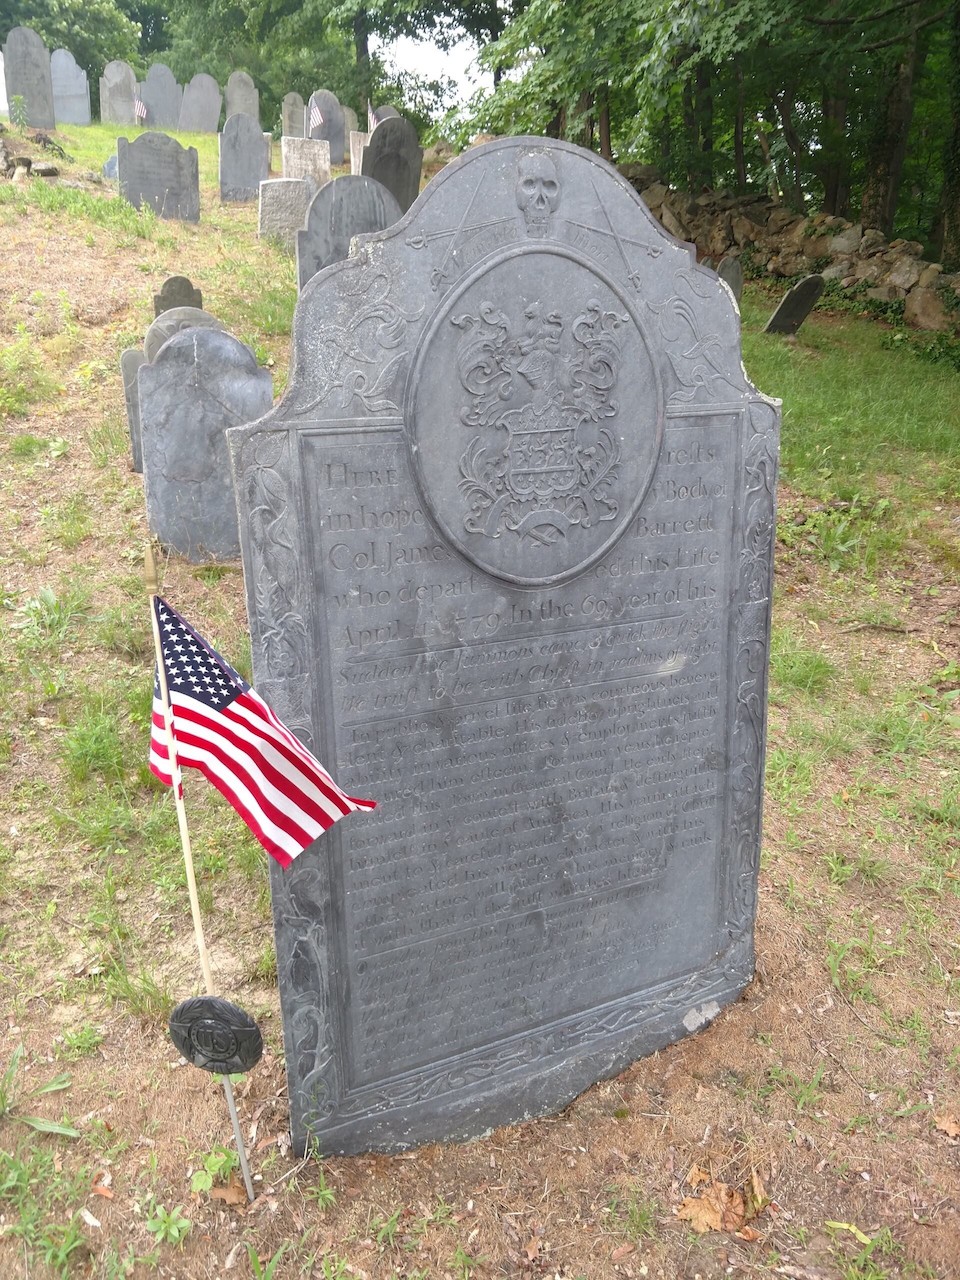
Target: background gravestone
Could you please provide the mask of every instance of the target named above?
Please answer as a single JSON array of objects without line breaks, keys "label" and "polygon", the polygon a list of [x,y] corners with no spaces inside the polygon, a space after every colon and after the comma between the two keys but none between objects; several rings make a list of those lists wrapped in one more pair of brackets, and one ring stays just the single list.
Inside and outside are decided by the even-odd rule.
[{"label": "background gravestone", "polygon": [[165,311],[155,318],[146,331],[144,343],[144,353],[146,361],[151,363],[155,361],[161,348],[170,338],[187,329],[200,328],[225,331],[225,327],[219,319],[208,312],[189,305],[183,305]]},{"label": "background gravestone", "polygon": [[117,166],[120,194],[139,210],[145,203],[162,218],[196,222],[200,218],[198,153],[194,147],[184,148],[173,138],[163,133],[145,132],[131,143],[124,137],[117,138]]},{"label": "background gravestone", "polygon": [[50,54],[40,36],[29,27],[18,26],[8,32],[4,46],[4,69],[6,97],[8,104],[16,96],[23,97],[27,124],[34,128],[48,129],[56,126]]},{"label": "background gravestone", "polygon": [[351,174],[357,176],[361,173],[363,150],[369,142],[370,134],[357,131],[351,131],[349,136],[350,158]]},{"label": "background gravestone", "polygon": [[297,270],[300,291],[322,268],[347,257],[352,236],[380,231],[398,221],[402,215],[399,205],[387,189],[369,178],[344,175],[321,187],[311,202],[307,213],[306,228],[297,232]]},{"label": "background gravestone", "polygon": [[182,105],[183,89],[178,83],[169,67],[161,63],[155,63],[149,68],[145,79],[138,87],[138,92],[147,112],[145,123],[152,128],[177,129]]},{"label": "background gravestone", "polygon": [[387,119],[392,118],[397,118],[401,115],[396,108],[390,105],[382,105],[376,108],[370,108],[368,105],[368,131],[372,132],[378,124]]},{"label": "background gravestone", "polygon": [[320,139],[283,137],[281,141],[281,153],[284,178],[300,179],[308,178],[318,187],[330,181],[331,174],[330,151],[329,143]]},{"label": "background gravestone", "polygon": [[203,304],[201,290],[193,285],[189,278],[180,275],[167,278],[154,298],[155,317],[176,308],[186,307],[202,310]]},{"label": "background gravestone", "polygon": [[225,113],[227,118],[235,114],[243,114],[253,117],[259,124],[260,114],[259,93],[253,80],[247,72],[234,70],[229,77],[225,89]]},{"label": "background gravestone", "polygon": [[214,133],[218,131],[222,104],[222,97],[216,80],[205,72],[194,75],[189,84],[184,87],[178,126],[179,132],[207,132]]},{"label": "background gravestone", "polygon": [[391,117],[376,125],[362,154],[360,174],[373,178],[390,190],[405,213],[419,193],[423,154],[414,127],[407,121],[399,117]]},{"label": "background gravestone", "polygon": [[51,56],[51,72],[55,117],[58,124],[68,123],[84,126],[91,124],[90,94],[87,74],[77,63],[72,53],[64,49],[56,49]]},{"label": "background gravestone", "polygon": [[153,362],[140,366],[138,380],[146,505],[149,530],[163,544],[195,563],[236,558],[239,550],[236,509],[224,429],[258,419],[272,404],[272,376],[259,368],[252,351],[229,334],[210,329],[192,328],[176,335],[165,343]]},{"label": "background gravestone", "polygon": [[[306,107],[305,134],[312,138],[326,140],[330,146],[330,164],[335,167],[344,164],[344,115],[338,99],[331,91],[321,90],[312,94]],[[321,119],[316,125],[312,124],[315,111],[319,111]]]},{"label": "background gravestone", "polygon": [[813,274],[804,278],[788,290],[764,327],[764,332],[788,335],[794,335],[817,301],[824,287],[824,278],[818,274]]},{"label": "background gravestone", "polygon": [[238,114],[229,116],[219,137],[219,176],[221,201],[253,200],[258,197],[260,183],[267,178],[269,169],[267,144],[258,120],[251,115]]},{"label": "background gravestone", "polygon": [[6,96],[6,88],[3,51],[0,48],[0,113],[6,114],[8,111],[8,104]]},{"label": "background gravestone", "polygon": [[308,205],[316,188],[310,180],[281,178],[264,181],[260,186],[258,217],[258,236],[274,238],[290,252],[294,251],[297,231],[304,225]]},{"label": "background gravestone", "polygon": [[116,180],[118,176],[118,158],[115,153],[105,161],[102,167],[102,173],[104,177],[110,180]]},{"label": "background gravestone", "polygon": [[731,288],[738,303],[741,299],[744,281],[743,269],[739,258],[727,255],[718,264],[717,273]]},{"label": "background gravestone", "polygon": [[341,109],[343,113],[344,119],[345,156],[346,158],[346,146],[348,142],[350,133],[359,129],[359,123],[357,113],[350,107],[345,105],[341,105]]},{"label": "background gravestone", "polygon": [[304,134],[304,103],[301,95],[295,92],[290,92],[282,99],[281,132],[282,136],[302,138]]},{"label": "background gravestone", "polygon": [[509,138],[470,151],[432,180],[410,217],[359,244],[304,291],[295,310],[291,378],[282,402],[261,421],[231,433],[256,686],[350,792],[376,798],[376,812],[348,817],[287,870],[270,868],[294,1147],[317,1141],[326,1155],[473,1137],[495,1126],[559,1109],[590,1083],[707,1024],[742,991],[753,972],[779,408],[745,381],[737,312],[727,289],[656,223],[622,176],[593,153],[542,138]]},{"label": "background gravestone", "polygon": [[108,62],[100,79],[100,122],[134,126],[140,123],[136,118],[135,103],[137,84],[135,75],[131,67],[123,60],[116,60]]},{"label": "background gravestone", "polygon": [[137,474],[143,471],[142,455],[142,445],[137,374],[145,360],[144,352],[136,348],[130,348],[122,352],[120,361],[126,413],[131,444],[132,468]]}]

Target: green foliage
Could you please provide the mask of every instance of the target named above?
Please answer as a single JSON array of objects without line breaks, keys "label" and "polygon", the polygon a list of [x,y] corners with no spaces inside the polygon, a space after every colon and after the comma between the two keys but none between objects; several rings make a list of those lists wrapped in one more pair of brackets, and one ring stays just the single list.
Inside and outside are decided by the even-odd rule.
[{"label": "green foliage", "polygon": [[[59,391],[59,384],[50,376],[41,346],[22,323],[16,326],[14,339],[0,346],[0,420],[8,416],[23,416],[31,405],[49,398]],[[29,437],[21,437],[24,443],[19,446],[16,441],[10,447],[15,457],[30,457]],[[2,190],[13,189],[8,186]]]},{"label": "green foliage", "polygon": [[21,1102],[30,1102],[44,1095],[69,1089],[72,1081],[68,1074],[60,1074],[46,1083],[24,1091],[20,1079],[24,1049],[22,1044],[17,1044],[0,1078],[0,1121],[14,1119],[38,1132],[73,1138],[80,1137],[79,1131],[67,1124],[51,1121],[38,1116],[20,1114]]},{"label": "green foliage", "polygon": [[159,1243],[181,1244],[191,1229],[192,1225],[191,1221],[184,1217],[180,1207],[176,1206],[169,1210],[151,1197],[146,1222],[147,1230],[153,1234]]},{"label": "green foliage", "polygon": [[195,1193],[210,1192],[215,1182],[228,1183],[231,1175],[239,1166],[239,1157],[236,1151],[217,1144],[211,1151],[202,1157],[202,1166],[193,1173],[191,1180],[191,1191]]},{"label": "green foliage", "polygon": [[29,122],[24,96],[14,94],[9,101],[9,116],[11,124],[16,128],[19,134],[23,137]]},{"label": "green foliage", "polygon": [[139,68],[139,29],[112,0],[6,0],[0,8],[0,45],[4,42],[10,29],[19,25],[28,26],[37,32],[50,50],[65,48],[71,52],[80,66],[86,70],[90,82],[95,108],[100,76],[106,63],[114,59],[124,59]]}]

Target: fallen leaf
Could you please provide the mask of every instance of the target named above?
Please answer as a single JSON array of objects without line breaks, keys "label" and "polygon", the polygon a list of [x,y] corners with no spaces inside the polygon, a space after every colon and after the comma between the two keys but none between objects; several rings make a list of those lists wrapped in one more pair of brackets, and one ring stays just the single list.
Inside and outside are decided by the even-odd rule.
[{"label": "fallen leaf", "polygon": [[734,1233],[737,1237],[748,1242],[753,1242],[761,1239],[761,1234],[752,1227],[746,1225],[741,1229]]},{"label": "fallen leaf", "polygon": [[100,1229],[101,1225],[100,1221],[84,1207],[80,1211],[80,1216],[87,1225],[95,1229]]},{"label": "fallen leaf", "polygon": [[830,1229],[847,1231],[852,1234],[861,1243],[865,1245],[869,1245],[873,1243],[873,1239],[852,1223],[826,1220],[824,1225]]},{"label": "fallen leaf", "polygon": [[938,1115],[933,1116],[935,1127],[950,1137],[956,1137],[960,1136],[960,1121],[956,1116],[948,1114]]},{"label": "fallen leaf", "polygon": [[529,1261],[534,1261],[539,1257],[540,1247],[538,1239],[534,1235],[527,1243],[524,1247],[524,1251]]},{"label": "fallen leaf", "polygon": [[617,1261],[628,1256],[635,1251],[635,1246],[629,1242],[616,1248],[611,1255],[611,1260]]},{"label": "fallen leaf", "polygon": [[210,1190],[210,1199],[221,1201],[229,1205],[235,1205],[245,1204],[248,1198],[244,1186],[232,1176],[226,1187],[215,1187]]},{"label": "fallen leaf", "polygon": [[681,1203],[677,1211],[677,1217],[690,1222],[694,1230],[701,1234],[710,1231],[736,1231],[745,1224],[745,1203],[743,1195],[739,1190],[721,1182],[709,1184],[700,1197],[686,1197]]},{"label": "fallen leaf", "polygon": [[703,1170],[698,1164],[694,1164],[689,1171],[685,1180],[691,1187],[695,1188],[700,1185],[710,1181],[710,1177],[709,1173]]},{"label": "fallen leaf", "polygon": [[745,1190],[746,1221],[749,1221],[757,1217],[770,1202],[762,1181],[756,1169],[752,1168],[749,1180]]},{"label": "fallen leaf", "polygon": [[114,1191],[109,1187],[98,1183],[91,1188],[93,1194],[95,1194],[107,1199],[114,1199]]}]

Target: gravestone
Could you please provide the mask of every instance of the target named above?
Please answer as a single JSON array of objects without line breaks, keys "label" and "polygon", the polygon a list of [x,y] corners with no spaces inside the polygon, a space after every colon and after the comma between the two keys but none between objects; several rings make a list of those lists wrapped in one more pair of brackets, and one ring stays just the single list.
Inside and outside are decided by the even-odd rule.
[{"label": "gravestone", "polygon": [[51,56],[51,72],[55,117],[58,124],[68,123],[84,126],[91,124],[90,92],[86,71],[78,65],[72,53],[64,49],[56,49]]},{"label": "gravestone", "polygon": [[315,191],[315,186],[310,180],[280,178],[262,182],[260,186],[258,217],[258,236],[274,238],[285,248],[292,253],[295,247],[297,231],[304,226],[308,205]]},{"label": "gravestone", "polygon": [[56,124],[50,54],[41,37],[29,27],[17,26],[8,32],[4,46],[4,70],[7,105],[17,96],[22,97],[28,126],[44,129],[54,128]]},{"label": "gravestone", "polygon": [[253,79],[245,71],[233,71],[229,77],[225,89],[225,112],[227,118],[235,114],[243,114],[253,117],[259,123],[260,117],[259,94]]},{"label": "gravestone", "polygon": [[351,131],[349,136],[351,175],[359,176],[361,171],[363,150],[369,142],[371,134],[355,131]]},{"label": "gravestone", "polygon": [[400,118],[400,113],[396,108],[390,105],[382,105],[376,108],[371,108],[368,103],[368,131],[371,132],[383,121],[390,118]]},{"label": "gravestone", "polygon": [[137,474],[143,471],[142,455],[142,443],[139,404],[138,382],[137,378],[139,369],[145,362],[144,352],[136,348],[130,348],[122,352],[120,361],[126,411],[131,444],[132,468]]},{"label": "gravestone", "polygon": [[823,290],[824,280],[820,274],[813,274],[804,278],[788,290],[765,326],[763,332],[790,335],[795,335],[803,321],[812,309]]},{"label": "gravestone", "polygon": [[115,153],[105,161],[102,167],[102,173],[104,177],[110,180],[117,180],[118,174],[118,158]]},{"label": "gravestone", "polygon": [[158,315],[147,329],[144,342],[144,355],[147,362],[154,363],[162,346],[172,337],[187,329],[199,328],[225,331],[225,326],[218,318],[203,310],[189,305],[183,305],[166,310]]},{"label": "gravestone", "polygon": [[347,257],[352,236],[384,230],[402,217],[399,205],[387,189],[367,177],[343,175],[321,187],[310,203],[305,228],[298,231],[296,248],[299,290],[323,268]]},{"label": "gravestone", "polygon": [[338,99],[331,91],[321,90],[312,94],[307,105],[305,123],[305,134],[311,138],[326,140],[330,146],[330,164],[335,167],[344,164],[344,115]]},{"label": "gravestone", "polygon": [[131,143],[124,136],[117,139],[118,174],[120,194],[138,209],[147,204],[161,218],[198,222],[200,217],[198,152],[194,147],[185,148],[171,136],[156,132],[145,132]]},{"label": "gravestone", "polygon": [[178,129],[182,104],[183,90],[176,80],[171,70],[165,64],[155,63],[149,68],[145,79],[138,87],[139,96],[147,111],[145,123],[152,128],[171,129]]},{"label": "gravestone", "polygon": [[543,138],[508,138],[471,150],[430,182],[412,216],[357,245],[305,290],[295,311],[291,379],[282,401],[262,421],[228,433],[236,483],[256,687],[350,793],[375,797],[379,808],[341,823],[286,870],[270,867],[294,1148],[316,1141],[326,1155],[475,1137],[495,1126],[557,1110],[591,1083],[707,1024],[744,989],[753,972],[779,408],[748,383],[741,364],[738,314],[727,289],[656,223],[625,179],[593,153]]},{"label": "gravestone", "polygon": [[4,57],[2,49],[0,49],[0,113],[4,114],[8,114],[8,103],[6,93],[6,85],[4,67]]},{"label": "gravestone", "polygon": [[299,179],[309,178],[318,187],[331,180],[330,147],[328,142],[322,139],[282,137],[281,142],[282,168],[284,178]]},{"label": "gravestone", "polygon": [[252,200],[258,197],[260,183],[268,177],[268,148],[258,120],[251,115],[237,114],[229,116],[219,137],[219,167],[220,195],[222,201],[239,201]]},{"label": "gravestone", "polygon": [[304,103],[301,95],[295,92],[290,92],[283,97],[282,104],[282,120],[281,127],[283,137],[303,138],[304,134]]},{"label": "gravestone", "polygon": [[201,290],[193,285],[189,278],[180,275],[167,278],[162,285],[159,293],[154,295],[155,317],[176,308],[187,307],[202,311],[203,303]]},{"label": "gravestone", "polygon": [[189,84],[184,86],[178,125],[179,132],[207,132],[214,133],[218,132],[222,103],[222,96],[216,80],[205,72],[194,75]]},{"label": "gravestone", "polygon": [[342,105],[342,110],[344,118],[344,132],[345,144],[348,142],[350,133],[359,130],[359,123],[357,113],[350,106]]},{"label": "gravestone", "polygon": [[230,470],[225,428],[259,419],[272,404],[272,376],[259,368],[251,350],[227,333],[194,327],[169,339],[152,362],[141,366],[138,376],[144,479],[148,527],[162,544],[194,562],[235,559],[239,552],[236,506]]},{"label": "gravestone", "polygon": [[742,265],[739,258],[727,255],[721,260],[717,268],[717,275],[729,285],[737,302],[741,299],[744,281],[744,275]]},{"label": "gravestone", "polygon": [[100,122],[132,126],[140,124],[136,117],[135,103],[137,84],[135,75],[131,67],[123,60],[115,60],[106,64],[103,74],[100,78]]},{"label": "gravestone", "polygon": [[407,121],[399,117],[390,117],[377,125],[363,151],[361,161],[361,174],[375,179],[389,189],[405,213],[419,193],[423,154],[414,127]]}]

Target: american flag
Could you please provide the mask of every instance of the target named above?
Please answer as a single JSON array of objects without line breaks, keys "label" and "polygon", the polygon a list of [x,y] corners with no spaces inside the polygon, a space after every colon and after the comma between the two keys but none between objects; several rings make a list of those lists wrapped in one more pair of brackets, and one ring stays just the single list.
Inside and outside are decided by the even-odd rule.
[{"label": "american flag", "polygon": [[312,133],[314,129],[320,127],[323,123],[323,116],[321,110],[316,102],[311,102],[310,107],[309,124],[309,128],[308,132]]},{"label": "american flag", "polygon": [[[169,695],[178,764],[198,769],[229,801],[267,851],[285,868],[318,836],[348,813],[376,808],[375,801],[346,796],[322,766],[232,667],[159,595],[154,600]],[[178,773],[171,765],[164,707],[158,674],[155,682],[149,764],[152,772],[170,787]]]},{"label": "american flag", "polygon": [[145,121],[147,117],[147,108],[138,94],[134,96],[134,107],[136,120],[139,122]]}]

